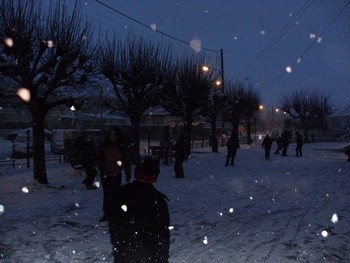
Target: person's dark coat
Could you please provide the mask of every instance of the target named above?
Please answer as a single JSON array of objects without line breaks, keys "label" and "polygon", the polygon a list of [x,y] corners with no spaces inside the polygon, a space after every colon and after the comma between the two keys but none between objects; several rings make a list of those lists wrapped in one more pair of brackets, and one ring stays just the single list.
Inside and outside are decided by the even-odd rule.
[{"label": "person's dark coat", "polygon": [[87,175],[83,182],[86,185],[87,189],[96,189],[96,188],[93,184],[95,178],[97,174],[96,166],[96,162],[95,147],[93,142],[87,139],[85,135],[81,135],[76,141],[75,147],[76,149],[76,153],[75,151],[76,156],[74,157],[76,162],[81,164]]},{"label": "person's dark coat", "polygon": [[158,191],[152,184],[138,181],[121,186],[118,191],[113,197],[111,205],[113,205],[111,217],[109,221],[111,240],[114,248],[113,252],[114,254],[115,262],[121,263],[126,262],[130,263],[135,262],[141,263],[143,262],[162,263],[168,262],[169,254],[170,233],[169,226],[170,222],[168,208],[165,195]]},{"label": "person's dark coat", "polygon": [[228,166],[229,164],[230,163],[233,167],[234,165],[234,161],[238,150],[240,146],[239,144],[238,137],[237,135],[233,133],[228,140],[226,145],[227,147],[227,153],[225,166]]},{"label": "person's dark coat", "polygon": [[283,145],[282,152],[282,156],[287,156],[287,151],[290,143],[291,133],[290,131],[283,131],[281,135],[282,137],[282,147]]},{"label": "person's dark coat", "polygon": [[302,155],[303,139],[302,135],[298,132],[296,132],[296,156],[297,156],[301,157]]},{"label": "person's dark coat", "polygon": [[[103,144],[100,151],[99,158],[98,167],[100,171],[100,175],[103,192],[103,208],[104,214],[100,221],[104,221],[109,219],[110,212],[109,210],[112,196],[117,189],[121,186],[122,180],[122,175],[124,170],[127,182],[131,181],[131,162],[128,153],[127,149],[123,142],[123,137],[119,129],[113,129],[108,132],[108,137]],[[110,137],[113,132],[113,141]]]},{"label": "person's dark coat", "polygon": [[262,143],[262,148],[266,149],[265,150],[265,159],[270,159],[270,153],[273,141],[269,135],[266,135]]}]

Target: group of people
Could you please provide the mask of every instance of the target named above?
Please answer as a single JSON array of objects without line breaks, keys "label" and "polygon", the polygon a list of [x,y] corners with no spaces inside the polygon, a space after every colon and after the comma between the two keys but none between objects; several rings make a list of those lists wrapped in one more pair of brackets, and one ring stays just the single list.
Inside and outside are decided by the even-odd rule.
[{"label": "group of people", "polygon": [[[290,142],[291,137],[291,133],[288,131],[283,131],[277,139],[276,141],[277,143],[277,148],[275,152],[274,151],[275,156],[277,154],[282,150],[282,156],[287,156],[287,153]],[[272,146],[273,141],[271,137],[267,134],[264,139],[262,143],[262,148],[266,149],[265,150],[265,159],[270,159],[270,153]],[[296,152],[295,156],[301,157],[302,155],[302,149],[304,142],[303,143],[303,138],[299,131],[298,130],[295,134],[296,148],[295,150]]]},{"label": "group of people", "polygon": [[[132,167],[129,152],[120,128],[109,129],[106,139],[96,152],[94,143],[87,138],[84,134],[76,140],[80,163],[87,174],[83,182],[88,190],[97,188],[93,183],[99,170],[103,193],[103,217],[99,220],[109,222],[109,228],[115,262],[168,262],[169,254],[170,233],[169,228],[170,222],[167,201],[167,197],[156,189],[153,184],[157,181],[160,172],[159,161],[148,155],[135,165],[134,174],[135,181],[131,182]],[[174,145],[175,157],[174,169],[176,178],[184,178],[183,164],[186,156],[184,137],[179,135]],[[123,173],[127,183],[122,185]]]}]

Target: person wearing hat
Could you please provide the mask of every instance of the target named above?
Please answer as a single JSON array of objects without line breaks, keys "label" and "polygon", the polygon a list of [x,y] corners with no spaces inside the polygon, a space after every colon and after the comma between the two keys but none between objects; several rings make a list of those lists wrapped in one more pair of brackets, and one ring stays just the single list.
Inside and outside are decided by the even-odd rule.
[{"label": "person wearing hat", "polygon": [[111,239],[113,247],[114,262],[122,263],[125,262],[153,262],[162,263],[168,262],[169,256],[170,231],[169,229],[170,221],[167,201],[167,197],[156,189],[153,184],[157,181],[160,172],[158,160],[151,157],[144,157],[136,166],[134,172],[135,180],[131,183],[122,185],[112,198],[111,214],[109,222],[109,227]]}]

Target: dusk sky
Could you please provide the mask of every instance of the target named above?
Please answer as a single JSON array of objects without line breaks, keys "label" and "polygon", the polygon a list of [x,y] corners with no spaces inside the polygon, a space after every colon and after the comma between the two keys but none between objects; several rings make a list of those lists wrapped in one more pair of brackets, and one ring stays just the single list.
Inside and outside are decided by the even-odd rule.
[{"label": "dusk sky", "polygon": [[[207,58],[215,69],[220,69],[220,49],[223,49],[224,59],[225,79],[234,81],[238,80],[250,82],[254,88],[260,92],[264,104],[269,107],[278,107],[281,98],[287,91],[297,88],[313,89],[318,88],[327,91],[331,96],[334,107],[339,107],[350,104],[350,0],[344,0],[235,0],[192,0],[150,0],[146,1],[136,0],[123,1],[119,0],[82,0],[84,11],[95,26],[103,32],[108,32],[122,39],[129,33],[166,45],[171,45],[172,54],[176,56],[189,52],[205,52]],[[194,42],[202,48],[191,48],[189,43]]]}]

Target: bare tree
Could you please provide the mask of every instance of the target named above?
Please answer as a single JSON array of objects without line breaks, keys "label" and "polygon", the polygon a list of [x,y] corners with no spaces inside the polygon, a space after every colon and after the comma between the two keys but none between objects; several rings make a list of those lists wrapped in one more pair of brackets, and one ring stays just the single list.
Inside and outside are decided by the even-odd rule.
[{"label": "bare tree", "polygon": [[[49,5],[48,10],[42,11],[42,2],[34,0],[23,1],[15,0],[1,1],[0,12],[0,33],[2,40],[0,44],[0,62],[10,64],[14,66],[0,68],[0,72],[11,79],[15,83],[17,88],[22,87],[26,89],[30,96],[25,102],[33,120],[34,174],[34,179],[44,184],[48,184],[45,161],[44,133],[45,117],[50,110],[60,105],[71,105],[77,102],[75,98],[80,96],[80,91],[86,91],[85,85],[92,70],[92,59],[94,55],[91,27],[87,22],[83,22],[79,7],[76,3],[72,11],[68,11],[63,2],[59,1]],[[16,94],[16,90],[12,90],[10,95]]]},{"label": "bare tree", "polygon": [[[258,111],[258,107],[261,101],[260,95],[256,92],[250,84],[246,85],[241,81],[237,81],[234,83],[228,83],[226,86],[226,92],[225,90],[226,98],[226,105],[225,109],[227,118],[226,119],[230,121],[232,125],[233,130],[238,137],[238,130],[240,122],[245,119],[250,123],[251,119],[256,111]],[[250,140],[250,138],[247,139]]]},{"label": "bare tree", "polygon": [[324,91],[317,89],[308,90],[306,89],[298,88],[284,95],[281,104],[281,108],[295,120],[295,124],[303,130],[303,134],[307,143],[308,139],[309,131],[311,129],[326,129],[326,117],[333,112],[331,103],[330,102],[330,95],[326,95]]},{"label": "bare tree", "polygon": [[210,91],[213,87],[214,79],[212,73],[204,73],[201,68],[204,61],[204,57],[197,58],[188,55],[182,58],[178,58],[173,73],[168,75],[168,78],[163,87],[162,106],[169,112],[175,116],[178,116],[183,118],[187,155],[191,154],[191,148],[192,124],[195,117],[199,115],[204,105],[206,105]]},{"label": "bare tree", "polygon": [[110,95],[113,96],[107,103],[113,109],[123,112],[129,117],[133,129],[132,133],[133,147],[132,146],[134,161],[139,160],[139,149],[140,145],[139,128],[142,117],[149,108],[159,105],[160,93],[160,84],[166,73],[171,65],[170,60],[169,50],[156,45],[151,42],[147,42],[141,38],[134,38],[130,35],[126,40],[117,42],[114,36],[113,42],[107,40],[105,46],[101,50],[99,58],[99,65],[101,73],[107,78],[113,89]]},{"label": "bare tree", "polygon": [[213,85],[212,89],[210,89],[210,93],[207,102],[201,111],[201,114],[210,125],[211,127],[211,133],[210,138],[211,142],[212,152],[218,152],[217,128],[217,122],[219,114],[222,113],[222,110],[225,104],[225,96],[223,96],[223,94],[217,92],[216,87]]}]

